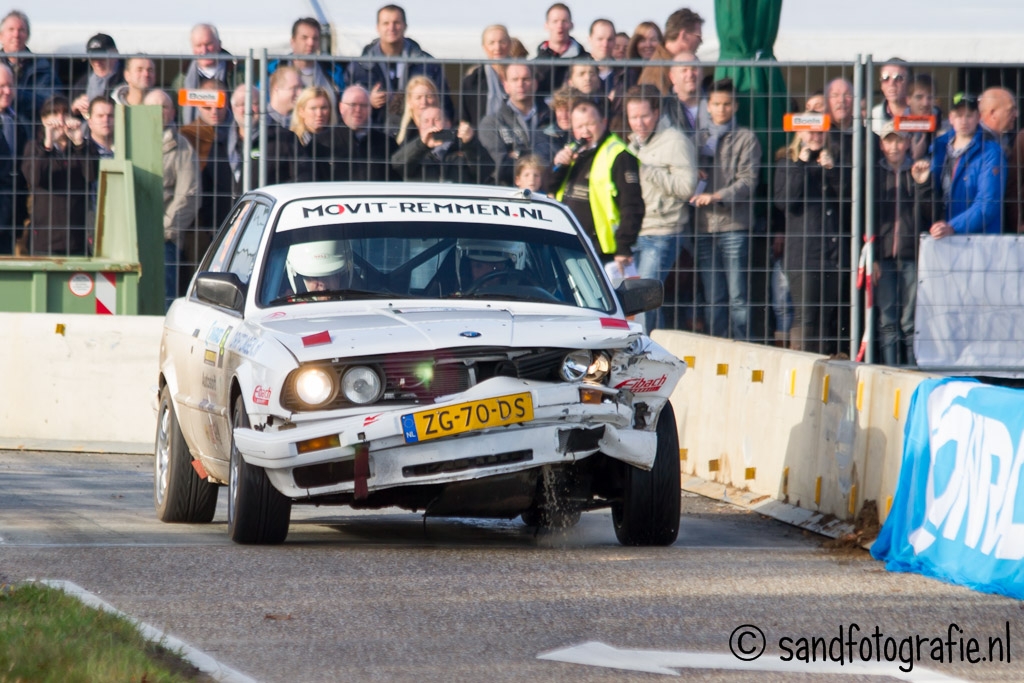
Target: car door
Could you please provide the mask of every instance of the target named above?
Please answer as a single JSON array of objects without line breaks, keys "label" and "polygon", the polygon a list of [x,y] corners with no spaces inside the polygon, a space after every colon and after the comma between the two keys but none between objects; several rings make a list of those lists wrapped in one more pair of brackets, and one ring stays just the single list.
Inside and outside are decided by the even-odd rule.
[{"label": "car door", "polygon": [[[203,327],[199,328],[203,347],[203,375],[197,394],[199,399],[198,408],[202,415],[196,426],[202,428],[194,434],[200,452],[212,458],[227,461],[229,457],[231,407],[230,394],[232,378],[239,361],[238,354],[230,348],[232,336],[245,332],[245,318],[234,311],[203,303],[206,308]],[[235,274],[243,285],[248,287],[262,239],[271,213],[271,204],[261,201],[254,201],[240,222],[242,226],[231,239],[226,239],[222,249],[215,251],[209,269],[214,272],[229,272]]]},{"label": "car door", "polygon": [[[212,412],[214,408],[209,393],[223,383],[219,371],[223,368],[223,356],[218,357],[221,337],[240,323],[241,315],[201,301],[197,298],[193,289],[187,298],[175,302],[168,314],[165,324],[165,342],[173,370],[168,373],[183,434],[194,454],[210,454],[212,443],[223,447],[224,435],[216,430]],[[200,267],[198,272],[224,272],[232,250],[255,202],[244,199],[236,206],[218,234]]]}]

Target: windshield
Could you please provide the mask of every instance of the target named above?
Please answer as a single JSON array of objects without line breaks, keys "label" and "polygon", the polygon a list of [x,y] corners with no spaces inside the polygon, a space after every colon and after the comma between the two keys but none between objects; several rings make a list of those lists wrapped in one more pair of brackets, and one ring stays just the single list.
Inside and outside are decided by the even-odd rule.
[{"label": "windshield", "polygon": [[382,298],[477,299],[553,303],[610,312],[615,310],[614,298],[581,239],[576,235],[522,227],[458,222],[378,222],[322,225],[274,233],[259,285],[258,300],[260,306],[284,305],[306,301],[376,299]]}]

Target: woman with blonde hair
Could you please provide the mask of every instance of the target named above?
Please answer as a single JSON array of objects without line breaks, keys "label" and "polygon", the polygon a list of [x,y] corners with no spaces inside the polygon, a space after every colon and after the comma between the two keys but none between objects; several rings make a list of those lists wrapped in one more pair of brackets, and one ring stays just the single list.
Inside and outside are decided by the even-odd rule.
[{"label": "woman with blonde hair", "polygon": [[[476,128],[485,116],[497,113],[504,103],[505,97],[503,86],[505,65],[500,64],[476,65],[471,68],[461,82],[461,118]],[[491,60],[508,59],[511,55],[512,40],[505,25],[495,24],[486,27],[482,34],[482,44],[486,57]]]},{"label": "woman with blonde hair", "polygon": [[295,181],[333,180],[333,158],[337,147],[334,128],[335,118],[330,94],[325,88],[318,86],[310,86],[302,90],[297,99],[291,119],[290,130],[295,134],[294,147],[294,168],[292,176]]},{"label": "woman with blonde hair", "polygon": [[406,140],[416,136],[419,126],[420,115],[425,108],[441,106],[440,94],[436,85],[428,76],[418,75],[410,78],[407,85],[403,100],[403,108],[401,118],[398,124],[395,139],[398,145],[402,145]]}]

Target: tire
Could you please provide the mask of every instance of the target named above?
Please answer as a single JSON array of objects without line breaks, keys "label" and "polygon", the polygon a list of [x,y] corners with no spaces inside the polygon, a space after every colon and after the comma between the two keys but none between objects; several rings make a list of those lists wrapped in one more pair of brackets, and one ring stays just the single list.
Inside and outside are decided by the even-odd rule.
[{"label": "tire", "polygon": [[622,499],[611,507],[616,536],[620,543],[627,546],[664,546],[673,544],[678,536],[681,507],[681,496],[678,442],[674,412],[670,403],[666,403],[660,414],[656,428],[657,442],[656,455],[652,469],[648,472],[632,466],[626,466]]},{"label": "tire", "polygon": [[215,513],[219,486],[200,478],[192,465],[192,457],[184,438],[174,410],[169,387],[165,385],[160,393],[160,398],[155,446],[154,481],[154,504],[158,519],[168,523],[211,523]]},{"label": "tire", "polygon": [[[237,449],[232,433],[230,459],[228,521],[228,532],[232,541],[242,544],[281,544],[287,536],[290,520],[291,500],[274,488],[263,468],[246,463]],[[232,427],[248,427],[250,423],[241,396],[234,401],[232,416]]]},{"label": "tire", "polygon": [[581,511],[570,502],[570,486],[563,473],[548,466],[542,468],[538,484],[537,498],[534,505],[520,514],[524,525],[543,531],[552,530],[566,530],[578,524],[581,518]]}]

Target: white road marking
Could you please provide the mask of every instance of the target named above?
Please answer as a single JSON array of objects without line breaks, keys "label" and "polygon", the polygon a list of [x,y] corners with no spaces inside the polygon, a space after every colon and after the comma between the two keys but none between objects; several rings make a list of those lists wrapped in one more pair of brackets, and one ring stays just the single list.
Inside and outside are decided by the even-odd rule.
[{"label": "white road marking", "polygon": [[924,668],[915,663],[910,673],[899,670],[899,662],[848,662],[841,666],[838,662],[814,662],[810,663],[782,661],[778,656],[766,655],[752,661],[742,661],[730,654],[698,652],[630,649],[619,649],[594,640],[585,643],[540,654],[537,659],[675,676],[681,675],[674,669],[707,669],[837,675],[867,675],[886,676],[913,683],[967,683],[960,679]]},{"label": "white road marking", "polygon": [[160,644],[172,651],[180,652],[183,657],[202,672],[223,683],[257,683],[256,680],[221,663],[212,657],[176,637],[169,635],[150,625],[143,623],[120,611],[94,594],[69,581],[51,580],[41,580],[39,583],[55,588],[75,597],[88,606],[108,612],[129,620],[136,625],[147,640]]}]

